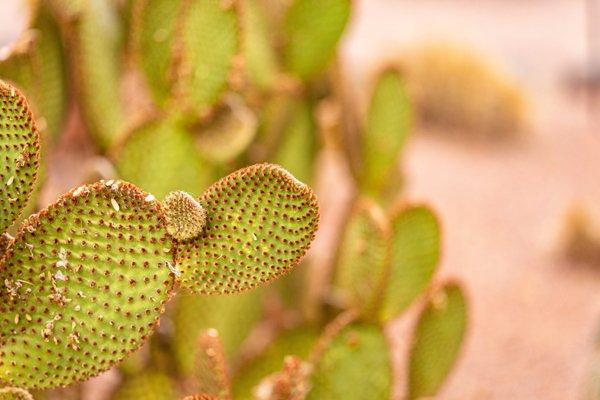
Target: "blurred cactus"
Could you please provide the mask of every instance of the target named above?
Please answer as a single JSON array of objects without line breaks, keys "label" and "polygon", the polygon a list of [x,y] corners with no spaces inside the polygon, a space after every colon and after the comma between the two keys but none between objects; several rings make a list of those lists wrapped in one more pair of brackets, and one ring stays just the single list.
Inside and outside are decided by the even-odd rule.
[{"label": "blurred cactus", "polygon": [[595,225],[595,221],[590,213],[579,207],[575,207],[567,214],[564,225],[561,240],[562,251],[566,259],[576,262],[591,265],[600,265],[600,229]]},{"label": "blurred cactus", "polygon": [[508,77],[472,50],[462,48],[455,45],[441,43],[427,45],[407,53],[401,61],[406,71],[407,80],[420,122],[429,127],[442,129],[447,132],[491,139],[504,139],[518,136],[527,128],[526,113],[526,103],[524,95],[516,84]]}]

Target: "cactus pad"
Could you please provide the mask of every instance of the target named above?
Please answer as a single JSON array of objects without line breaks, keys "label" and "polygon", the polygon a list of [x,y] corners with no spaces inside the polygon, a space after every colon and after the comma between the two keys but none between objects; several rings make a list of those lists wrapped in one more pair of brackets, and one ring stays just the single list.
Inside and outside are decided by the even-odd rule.
[{"label": "cactus pad", "polygon": [[140,346],[156,325],[164,304],[171,295],[174,280],[171,265],[173,243],[164,226],[160,203],[134,186],[120,181],[102,181],[95,184],[74,189],[44,210],[28,219],[20,229],[0,264],[0,382],[31,388],[45,388],[63,386],[96,375],[112,366]]},{"label": "cactus pad", "polygon": [[260,0],[247,0],[242,3],[243,11],[244,54],[246,59],[246,68],[250,82],[261,90],[268,90],[273,88],[279,71],[277,56],[272,38],[273,28],[263,4]]},{"label": "cactus pad", "polygon": [[312,388],[307,397],[308,400],[330,399],[365,400],[390,398],[392,382],[389,348],[382,331],[378,326],[351,324],[344,328],[332,338],[317,361],[311,378]]},{"label": "cactus pad", "polygon": [[0,400],[34,400],[31,394],[24,389],[8,387],[9,388],[0,388]]},{"label": "cactus pad", "polygon": [[173,39],[175,27],[175,23],[182,0],[134,0],[132,18],[132,31],[133,55],[145,78],[151,93],[158,104],[164,104],[169,97],[171,90],[170,70],[172,62]]},{"label": "cactus pad", "polygon": [[117,13],[110,3],[104,0],[87,0],[81,7],[77,7],[79,11],[76,18],[69,21],[69,39],[73,71],[77,88],[76,92],[87,127],[99,145],[104,149],[112,144],[117,135],[121,132],[124,124],[123,105],[119,98],[120,90],[120,35]]},{"label": "cactus pad", "polygon": [[162,119],[152,119],[144,122],[130,132],[114,156],[116,167],[120,177],[135,184],[161,199],[173,190],[181,190],[196,196],[213,181],[212,172],[205,161],[201,158],[195,148],[194,139],[174,117]]},{"label": "cactus pad", "polygon": [[214,396],[221,400],[226,400],[231,399],[229,372],[222,345],[217,331],[211,328],[200,336],[198,342],[198,349],[195,374],[195,384],[199,392]]},{"label": "cactus pad", "polygon": [[235,1],[211,0],[183,0],[180,16],[179,25],[180,30],[177,35],[175,45],[176,52],[175,56],[179,80],[176,89],[176,93],[183,98],[187,106],[196,112],[208,109],[218,101],[226,88],[234,65],[234,56],[238,53],[240,45],[238,19]]},{"label": "cactus pad", "polygon": [[345,308],[361,309],[367,312],[373,312],[377,301],[380,297],[382,285],[387,271],[389,251],[389,235],[387,223],[382,210],[374,203],[364,200],[357,203],[349,219],[338,250],[338,260],[336,268],[335,285],[336,292]]},{"label": "cactus pad", "polygon": [[293,74],[304,80],[308,79],[321,72],[333,57],[336,46],[343,32],[350,15],[351,0],[295,0],[290,7],[285,18],[284,28],[287,36],[287,45],[284,51],[284,59],[287,69]]},{"label": "cactus pad", "polygon": [[361,188],[367,193],[374,196],[380,195],[389,184],[398,184],[393,172],[397,169],[397,160],[409,133],[411,122],[411,109],[407,93],[398,71],[389,68],[379,76],[373,92],[367,116],[366,127],[362,137],[362,166],[360,180]]},{"label": "cactus pad", "polygon": [[195,199],[185,192],[179,191],[169,193],[163,203],[165,209],[166,227],[169,234],[178,240],[187,240],[197,237],[203,231],[206,226],[207,215],[206,211]]},{"label": "cactus pad", "polygon": [[205,159],[215,163],[225,163],[233,160],[246,150],[256,135],[257,127],[257,119],[252,110],[247,107],[240,98],[228,95],[222,108],[217,109],[211,121],[195,130],[197,135],[197,145],[200,152]]},{"label": "cactus pad", "polygon": [[458,356],[467,324],[466,301],[460,287],[451,283],[443,286],[432,294],[426,307],[421,314],[416,328],[410,353],[408,399],[418,399],[435,396],[448,375]]},{"label": "cactus pad", "polygon": [[9,84],[0,81],[0,159],[2,163],[0,170],[0,234],[4,232],[18,217],[27,203],[29,197],[33,190],[36,179],[40,155],[39,142],[39,135],[26,99],[19,91]]},{"label": "cactus pad", "polygon": [[301,327],[282,332],[267,348],[261,355],[242,367],[238,374],[234,376],[233,383],[234,398],[242,400],[250,400],[254,399],[253,392],[265,377],[281,370],[283,361],[286,356],[292,355],[304,359],[308,356],[318,337],[319,333],[316,329],[305,327]]},{"label": "cactus pad", "polygon": [[426,289],[436,269],[440,256],[440,228],[435,214],[425,206],[411,206],[398,209],[391,218],[392,230],[392,246],[391,263],[387,288],[381,312],[384,320],[393,318],[406,309],[418,295]]},{"label": "cactus pad", "polygon": [[182,273],[181,286],[195,292],[207,294],[230,293],[249,290],[289,272],[297,265],[308,249],[315,235],[319,218],[317,200],[313,191],[279,166],[268,164],[258,164],[239,170],[220,180],[207,189],[200,197],[199,202],[208,212],[208,222],[204,233],[194,240],[177,244],[176,261]]}]

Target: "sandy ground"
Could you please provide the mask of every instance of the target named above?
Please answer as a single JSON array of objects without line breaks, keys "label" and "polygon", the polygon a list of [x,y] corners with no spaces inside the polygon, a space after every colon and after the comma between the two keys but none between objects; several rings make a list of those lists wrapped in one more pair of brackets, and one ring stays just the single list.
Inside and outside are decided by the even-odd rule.
[{"label": "sandy ground", "polygon": [[[531,97],[533,128],[528,139],[510,146],[486,146],[470,145],[424,136],[415,137],[406,152],[405,167],[408,171],[408,198],[427,201],[438,210],[444,226],[444,254],[441,275],[458,277],[464,282],[470,297],[471,315],[469,335],[461,360],[439,399],[579,399],[585,390],[594,334],[600,326],[600,272],[566,264],[557,257],[554,247],[562,216],[573,202],[583,202],[600,209],[600,131],[591,128],[583,101],[569,97],[561,90],[565,74],[582,67],[585,60],[583,2],[569,0],[545,1],[429,1],[368,0],[357,3],[358,11],[343,52],[357,76],[362,77],[376,66],[370,60],[393,59],[406,46],[418,42],[443,38],[467,43],[503,63],[506,69],[516,75]],[[407,340],[400,322],[391,332],[401,341]],[[403,356],[400,344],[397,357]]]},{"label": "sandy ground", "polygon": [[[464,283],[470,298],[470,329],[464,352],[440,399],[580,399],[585,387],[594,334],[600,326],[600,272],[565,264],[555,254],[556,235],[566,209],[574,202],[586,202],[600,209],[600,131],[591,128],[581,99],[569,97],[561,89],[565,73],[582,67],[585,58],[583,4],[581,0],[435,0],[355,0],[357,10],[342,53],[360,88],[379,60],[396,58],[405,46],[418,42],[443,38],[470,44],[500,62],[519,79],[531,96],[533,128],[527,139],[509,146],[483,146],[449,141],[425,135],[415,136],[409,145],[404,162],[408,180],[407,193],[410,199],[426,201],[437,209],[444,226],[444,254],[441,275],[459,277]],[[2,0],[0,15],[0,47],[16,36],[15,0]],[[400,360],[407,339],[400,321],[390,331],[398,343],[396,355]]]}]

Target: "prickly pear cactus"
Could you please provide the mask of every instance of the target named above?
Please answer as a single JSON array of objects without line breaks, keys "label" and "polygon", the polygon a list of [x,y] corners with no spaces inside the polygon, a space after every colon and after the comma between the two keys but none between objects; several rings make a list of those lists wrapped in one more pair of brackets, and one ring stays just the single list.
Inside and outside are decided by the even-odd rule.
[{"label": "prickly pear cactus", "polygon": [[387,286],[381,310],[381,318],[385,320],[395,317],[406,309],[428,286],[439,262],[440,254],[440,228],[436,215],[428,207],[420,205],[399,207],[392,213],[391,220],[392,234],[391,245],[390,268]]},{"label": "prickly pear cactus", "polygon": [[392,191],[389,187],[391,181],[398,187],[397,161],[410,131],[411,121],[411,112],[410,103],[400,73],[394,69],[387,69],[380,74],[375,85],[369,107],[366,124],[361,140],[362,163],[359,180],[359,184],[363,192],[374,197],[379,197],[385,191]]},{"label": "prickly pear cactus", "polygon": [[176,259],[182,275],[180,281],[182,287],[197,293],[210,294],[223,294],[249,290],[291,271],[305,253],[314,237],[319,218],[317,201],[314,192],[281,167],[269,164],[259,164],[234,172],[211,186],[199,197],[199,202],[208,214],[207,226],[202,235],[194,240],[177,243]]},{"label": "prickly pear cactus", "polygon": [[163,106],[171,95],[172,77],[173,59],[172,55],[174,35],[178,12],[182,2],[181,0],[134,0],[132,7],[132,32],[133,54],[143,74],[156,103]]},{"label": "prickly pear cactus", "polygon": [[285,17],[284,28],[287,43],[284,49],[284,61],[287,71],[303,80],[308,80],[323,70],[332,59],[338,42],[349,19],[351,4],[351,0],[294,0],[289,8]]},{"label": "prickly pear cactus", "polygon": [[10,387],[5,388],[0,388],[0,400],[34,400],[30,393],[23,389]]},{"label": "prickly pear cactus", "polygon": [[[172,271],[173,240],[166,232],[160,204],[151,196],[132,185],[118,181],[106,181],[75,189],[38,214],[32,216],[23,224],[2,261],[0,280],[3,284],[0,296],[0,382],[31,388],[46,388],[62,386],[91,377],[107,369],[139,347],[155,326],[174,285],[174,275]],[[42,350],[32,355],[36,348]]]},{"label": "prickly pear cactus", "polygon": [[439,390],[456,361],[463,339],[467,324],[466,311],[466,299],[460,287],[452,283],[447,283],[431,293],[427,304],[421,313],[415,332],[410,353],[409,372],[408,399],[417,399],[434,396]]},{"label": "prickly pear cactus", "polygon": [[308,394],[307,399],[346,399],[350,400],[371,399],[388,399],[391,394],[392,381],[390,353],[386,340],[380,327],[372,325],[365,325],[353,323],[340,330],[317,358],[311,380],[312,388]]},{"label": "prickly pear cactus", "polygon": [[1,209],[0,218],[0,233],[5,232],[16,220],[26,205],[29,196],[33,190],[36,179],[40,155],[39,136],[34,119],[27,102],[23,95],[14,87],[0,80],[0,158],[2,162],[0,169],[0,205]]},{"label": "prickly pear cactus", "polygon": [[228,85],[235,63],[234,57],[240,52],[240,32],[236,1],[210,0],[182,0],[182,5],[177,22],[179,30],[176,36],[175,51],[175,62],[178,81],[175,89],[178,98],[186,103],[186,107],[192,109],[196,112],[208,109],[219,101]]},{"label": "prickly pear cactus", "polygon": [[365,200],[358,203],[350,216],[338,250],[338,258],[335,281],[335,293],[346,308],[359,309],[372,314],[381,296],[382,285],[387,274],[389,258],[389,230],[388,223],[382,210],[374,203]]}]

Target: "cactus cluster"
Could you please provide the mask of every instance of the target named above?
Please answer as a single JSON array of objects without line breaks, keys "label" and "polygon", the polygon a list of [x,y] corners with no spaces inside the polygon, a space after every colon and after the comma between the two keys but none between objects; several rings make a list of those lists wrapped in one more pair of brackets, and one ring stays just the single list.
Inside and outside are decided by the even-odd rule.
[{"label": "cactus cluster", "polygon": [[[165,304],[178,288],[198,293],[232,293],[246,290],[267,282],[287,272],[299,262],[314,237],[318,221],[318,210],[314,193],[281,167],[264,163],[240,170],[215,183],[197,200],[182,192],[173,192],[162,203],[132,184],[118,180],[107,180],[77,187],[22,223],[13,238],[7,234],[0,264],[0,300],[0,382],[18,387],[41,389],[64,386],[89,378],[109,368],[140,347],[157,325]],[[34,186],[39,156],[39,135],[26,100],[16,88],[1,81],[2,123],[0,133],[2,156],[7,165],[7,175],[0,189],[4,231],[16,220]]]},{"label": "cactus cluster", "polygon": [[[34,0],[30,28],[0,64],[0,90],[0,157],[7,161],[0,171],[0,385],[12,398],[26,389],[40,390],[76,384],[116,365],[121,379],[111,398],[168,400],[179,399],[390,399],[395,385],[387,325],[407,309],[416,309],[406,380],[406,397],[413,399],[436,395],[459,354],[467,320],[466,301],[459,283],[434,279],[440,256],[440,226],[433,210],[402,200],[401,156],[413,123],[411,99],[402,70],[395,66],[384,67],[376,76],[364,113],[354,106],[335,52],[353,9],[351,0]],[[18,220],[41,185],[40,135],[47,139],[49,153],[61,142],[62,123],[67,113],[67,93],[72,94],[70,116],[80,116],[79,135],[89,134],[103,163],[114,166],[114,175],[95,177],[24,220]],[[316,195],[303,182],[313,182],[320,149],[336,154],[353,177],[356,195],[330,254],[336,255],[331,266],[302,259],[315,236],[319,217]],[[307,279],[313,271],[327,269],[326,279],[316,283]],[[32,114],[20,90],[31,99]],[[265,285],[285,275],[276,285]]]}]

